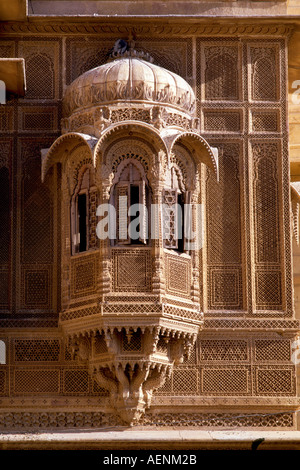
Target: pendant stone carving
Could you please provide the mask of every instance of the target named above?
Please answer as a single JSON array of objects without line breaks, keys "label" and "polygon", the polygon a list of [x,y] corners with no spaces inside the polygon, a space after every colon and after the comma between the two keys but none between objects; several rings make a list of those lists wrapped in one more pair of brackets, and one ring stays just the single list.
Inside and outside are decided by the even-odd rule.
[{"label": "pendant stone carving", "polygon": [[[202,314],[194,309],[193,316],[198,318],[188,319],[183,322],[176,322],[164,315],[164,304],[161,305],[161,314],[155,318],[150,316],[145,322],[139,312],[135,321],[130,322],[124,317],[117,315],[118,306],[116,303],[116,310],[117,322],[111,314],[109,321],[102,317],[100,313],[92,316],[87,323],[86,328],[65,323],[64,327],[69,333],[69,341],[68,345],[71,355],[80,362],[86,362],[91,378],[96,382],[98,386],[109,391],[110,397],[110,405],[124,423],[132,425],[138,422],[141,417],[150,406],[153,392],[161,387],[172,374],[173,366],[188,358],[195,342],[199,331],[202,325]],[[184,311],[188,316],[188,310]]]}]

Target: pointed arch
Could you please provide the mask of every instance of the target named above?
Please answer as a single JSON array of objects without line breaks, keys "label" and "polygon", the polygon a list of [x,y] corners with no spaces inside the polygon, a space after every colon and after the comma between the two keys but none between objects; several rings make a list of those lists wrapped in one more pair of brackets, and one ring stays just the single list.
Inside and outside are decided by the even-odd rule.
[{"label": "pointed arch", "polygon": [[55,141],[49,149],[42,150],[42,164],[41,177],[43,182],[50,167],[55,163],[62,162],[68,153],[79,143],[83,143],[89,151],[93,161],[93,151],[98,139],[89,135],[74,132],[72,133],[68,133],[61,136]]},{"label": "pointed arch", "polygon": [[181,143],[191,150],[194,156],[196,163],[203,163],[213,170],[217,176],[217,180],[219,177],[218,152],[216,148],[211,147],[205,139],[198,134],[194,132],[183,132],[175,134],[169,144],[169,152],[173,152],[172,151],[176,143]]},{"label": "pointed arch", "polygon": [[127,121],[125,122],[117,123],[110,126],[104,131],[99,139],[94,151],[94,166],[97,166],[101,157],[100,157],[103,147],[109,138],[116,138],[118,134],[121,134],[126,132],[134,138],[136,136],[142,135],[144,139],[147,138],[154,146],[157,150],[162,149],[165,151],[166,155],[168,155],[167,147],[164,141],[161,137],[159,131],[152,126],[148,124],[142,122],[134,121]]}]

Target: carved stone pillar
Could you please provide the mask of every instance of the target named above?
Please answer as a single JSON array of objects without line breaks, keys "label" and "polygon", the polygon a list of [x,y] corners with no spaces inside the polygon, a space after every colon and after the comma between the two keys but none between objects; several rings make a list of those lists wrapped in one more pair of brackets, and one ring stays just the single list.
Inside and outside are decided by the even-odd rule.
[{"label": "carved stone pillar", "polygon": [[[69,225],[62,223],[61,226],[61,245],[62,249],[61,251],[62,255],[61,266],[61,280],[62,284],[61,295],[61,305],[63,310],[69,307],[71,287],[71,278],[70,259],[72,246],[71,233],[71,227],[69,222]],[[62,183],[62,188],[61,192],[62,196],[61,209],[61,220],[65,221],[70,221],[70,211],[71,197],[70,191],[68,185],[68,180],[67,175],[63,172]]]},{"label": "carved stone pillar", "polygon": [[155,163],[151,169],[150,178],[150,182],[152,190],[152,196],[153,198],[151,210],[151,226],[153,266],[152,289],[154,294],[155,294],[161,298],[165,293],[165,274],[162,225],[162,192],[164,187],[165,177],[165,172],[164,163],[166,160],[165,152],[160,151],[155,159]]},{"label": "carved stone pillar", "polygon": [[[100,297],[103,301],[103,297],[111,291],[111,267],[110,244],[110,240],[108,235],[107,238],[99,240],[100,250]],[[106,179],[102,181],[100,192],[100,204],[105,205],[108,209],[109,200],[110,182]]]},{"label": "carved stone pillar", "polygon": [[194,191],[191,199],[192,211],[192,218],[191,223],[192,229],[192,233],[195,234],[195,239],[191,241],[192,245],[194,243],[190,252],[191,256],[192,266],[192,276],[191,293],[191,297],[192,301],[198,304],[200,303],[200,295],[199,280],[200,274],[199,251],[201,249],[202,235],[202,227],[198,225],[202,223],[201,218],[199,212],[202,208],[198,205],[199,193]]}]

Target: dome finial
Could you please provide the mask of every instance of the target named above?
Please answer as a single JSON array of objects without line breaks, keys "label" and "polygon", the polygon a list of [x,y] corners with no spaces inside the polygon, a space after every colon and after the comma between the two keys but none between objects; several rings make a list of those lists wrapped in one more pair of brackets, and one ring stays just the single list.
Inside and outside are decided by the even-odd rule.
[{"label": "dome finial", "polygon": [[152,63],[155,61],[149,54],[142,51],[138,51],[134,49],[135,45],[135,36],[131,29],[127,40],[122,39],[118,39],[115,43],[113,47],[108,54],[109,60],[114,60],[119,58],[128,57],[134,57],[142,59]]},{"label": "dome finial", "polygon": [[[135,50],[134,52],[135,43],[134,36],[132,32],[132,30],[130,30],[128,37],[128,47],[130,55],[135,55],[136,55],[136,51]],[[135,52],[135,54],[133,53]]]}]

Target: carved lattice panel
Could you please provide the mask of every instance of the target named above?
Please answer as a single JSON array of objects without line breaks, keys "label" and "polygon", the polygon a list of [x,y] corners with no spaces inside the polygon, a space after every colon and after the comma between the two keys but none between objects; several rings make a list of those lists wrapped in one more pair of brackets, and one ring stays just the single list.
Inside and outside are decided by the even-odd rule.
[{"label": "carved lattice panel", "polygon": [[14,107],[10,105],[6,104],[8,105],[1,105],[0,110],[0,130],[2,133],[6,133],[11,132],[14,130]]},{"label": "carved lattice panel", "polygon": [[121,292],[132,291],[151,291],[151,267],[150,252],[145,250],[136,250],[132,251],[128,250],[113,250],[113,285],[114,291]]},{"label": "carved lattice panel", "polygon": [[81,394],[88,394],[90,388],[89,375],[87,370],[81,369],[67,369],[63,371],[63,389],[64,393],[69,395],[76,394],[76,395]]},{"label": "carved lattice panel", "polygon": [[240,71],[238,66],[239,62],[239,51],[237,46],[233,45],[213,45],[204,45],[205,69],[204,75],[205,91],[205,100],[238,100],[240,96],[239,86],[240,87],[239,75]]},{"label": "carved lattice panel", "polygon": [[290,340],[286,339],[287,340],[259,339],[255,341],[255,361],[264,362],[290,361],[291,357],[291,347]]},{"label": "carved lattice panel", "polygon": [[115,109],[111,110],[110,119],[112,123],[118,122],[126,120],[136,120],[148,123],[150,124],[151,120],[151,115],[150,110],[146,110],[137,108],[123,108],[123,107],[119,109]]},{"label": "carved lattice panel", "polygon": [[22,272],[21,301],[23,308],[33,309],[38,308],[45,309],[49,309],[51,305],[51,272],[49,267],[38,267],[26,266],[22,265]]},{"label": "carved lattice panel", "polygon": [[280,262],[281,256],[280,233],[280,226],[279,222],[280,218],[279,191],[278,182],[279,174],[278,163],[279,147],[277,142],[268,143],[262,142],[255,142],[252,146],[253,164],[254,176],[253,180],[254,230],[256,273],[255,281],[256,291],[256,308],[259,310],[281,310],[282,306],[282,279]]},{"label": "carved lattice panel", "polygon": [[11,185],[10,168],[12,152],[12,143],[10,139],[4,139],[0,141],[0,210],[1,218],[0,241],[0,308],[8,309],[9,305],[9,264],[10,256],[11,216],[10,212],[11,208]]},{"label": "carved lattice panel", "polygon": [[227,267],[211,267],[208,272],[210,289],[210,295],[209,300],[211,309],[220,309],[225,308],[233,310],[241,308],[242,292],[242,285],[241,268],[232,268],[225,266]]},{"label": "carved lattice panel", "polygon": [[171,189],[165,189],[163,192],[163,208],[162,212],[164,244],[165,248],[174,249],[178,248],[178,230],[177,209],[176,207],[177,203],[177,190]]},{"label": "carved lattice panel", "polygon": [[174,395],[195,395],[199,394],[199,371],[195,368],[190,368],[186,369],[182,367],[174,370],[172,379],[172,383],[173,391]]},{"label": "carved lattice panel", "polygon": [[95,354],[106,354],[108,351],[104,335],[98,335],[95,337],[94,346],[94,350]]},{"label": "carved lattice panel", "polygon": [[235,263],[239,263],[241,259],[241,231],[240,222],[241,218],[240,195],[239,161],[241,157],[239,144],[234,144],[212,145],[219,147],[220,159],[219,182],[217,182],[215,174],[209,170],[207,176],[206,186],[207,194],[207,220],[208,264]]},{"label": "carved lattice panel", "polygon": [[278,262],[280,256],[279,247],[279,210],[277,173],[278,147],[277,143],[254,143],[253,148],[254,172],[254,209],[255,213],[254,218],[256,234],[255,238],[256,246],[256,259],[257,263],[274,263]]},{"label": "carved lattice panel", "polygon": [[252,131],[257,132],[279,132],[280,128],[280,124],[279,115],[278,111],[273,111],[252,111],[251,119],[252,123]]},{"label": "carved lattice panel", "polygon": [[5,395],[7,394],[8,386],[7,374],[7,370],[3,368],[2,369],[0,365],[0,396]]},{"label": "carved lattice panel", "polygon": [[251,393],[251,378],[250,367],[243,366],[229,367],[219,367],[215,367],[203,368],[201,371],[201,392],[205,395],[242,395]]},{"label": "carved lattice panel", "polygon": [[115,42],[113,39],[89,40],[88,42],[79,39],[67,39],[67,69],[66,67],[67,75],[67,84],[69,84],[80,75],[87,71],[106,63],[108,59],[108,54]]},{"label": "carved lattice panel", "polygon": [[26,99],[55,99],[59,97],[59,45],[58,41],[20,41],[19,46],[19,56],[25,59],[26,79],[27,88],[26,93]]},{"label": "carved lattice panel", "polygon": [[244,414],[240,412],[238,414],[234,413],[212,413],[208,412],[200,413],[183,412],[179,413],[169,412],[171,413],[163,413],[147,414],[143,424],[148,425],[164,426],[168,427],[170,426],[199,427],[209,427],[213,428],[217,427],[224,428],[254,428],[283,429],[285,428],[294,429],[294,417],[293,413],[277,413],[273,414],[257,413],[253,414],[249,413]]},{"label": "carved lattice panel", "polygon": [[241,158],[241,150],[239,144],[228,143],[222,145],[218,144],[220,155],[220,174],[218,183],[212,171],[208,171],[206,182],[206,217],[207,239],[208,285],[208,308],[212,310],[233,309],[241,309],[243,304],[241,266],[241,221],[240,190],[239,162]]},{"label": "carved lattice panel", "polygon": [[160,337],[157,343],[156,350],[156,352],[162,354],[167,355],[168,353],[168,345],[164,337]]},{"label": "carved lattice panel", "polygon": [[0,57],[5,58],[11,58],[15,57],[15,47],[16,45],[14,41],[6,41],[3,39],[1,40],[0,49]]},{"label": "carved lattice panel", "polygon": [[183,363],[185,365],[196,365],[198,362],[198,353],[199,347],[197,341],[192,348],[189,354],[189,356],[184,358]]},{"label": "carved lattice panel", "polygon": [[58,127],[58,108],[53,106],[52,107],[40,106],[23,106],[19,108],[19,129],[26,133],[43,132],[47,131],[50,132],[57,131]]},{"label": "carved lattice panel", "polygon": [[60,341],[55,339],[56,340],[44,340],[36,339],[32,340],[22,339],[15,339],[14,342],[14,362],[52,362],[59,361],[60,355]]},{"label": "carved lattice panel", "polygon": [[184,296],[190,296],[191,271],[191,264],[189,259],[179,259],[175,256],[167,255],[166,258],[166,286],[167,292],[171,293],[175,295]]},{"label": "carved lattice panel", "polygon": [[255,280],[256,282],[256,306],[258,310],[269,310],[267,309],[281,310],[282,306],[282,297],[281,293],[282,289],[281,280],[281,271],[274,271],[260,270],[256,272]]},{"label": "carved lattice panel", "polygon": [[294,368],[286,366],[287,367],[273,366],[258,366],[255,372],[256,388],[256,393],[259,395],[268,395],[272,396],[281,395],[295,395],[295,381]]},{"label": "carved lattice panel", "polygon": [[231,340],[227,339],[222,340],[218,339],[209,339],[205,340],[200,340],[200,361],[214,361],[218,362],[222,361],[235,362],[248,361],[249,359],[248,342],[245,340]]},{"label": "carved lattice panel", "polygon": [[22,228],[23,232],[22,241],[22,261],[25,263],[51,263],[53,259],[53,202],[51,192],[45,183],[41,183],[41,161],[40,150],[49,143],[45,141],[38,142],[29,138],[21,141],[22,173]]},{"label": "carved lattice panel", "polygon": [[142,352],[142,338],[141,333],[139,330],[135,332],[131,332],[133,333],[129,335],[127,335],[124,333],[122,337],[122,351],[125,352]]},{"label": "carved lattice panel", "polygon": [[71,297],[74,298],[90,295],[96,293],[97,281],[97,261],[95,255],[82,256],[82,257],[71,260]]},{"label": "carved lattice panel", "polygon": [[177,74],[182,77],[188,80],[192,75],[192,43],[190,39],[180,38],[181,39],[174,38],[174,39],[166,37],[159,41],[152,40],[136,40],[136,47],[148,52],[153,58],[155,64]]},{"label": "carved lattice panel", "polygon": [[19,394],[23,395],[28,394],[56,394],[59,392],[60,382],[60,371],[57,369],[42,369],[36,368],[34,369],[16,369],[14,372],[14,386],[13,390],[14,394]]},{"label": "carved lattice panel", "polygon": [[199,395],[200,387],[200,375],[199,370],[195,367],[191,368],[190,366],[189,368],[182,366],[174,369],[171,377],[167,378],[164,384],[157,390],[156,395],[184,396],[195,395]]},{"label": "carved lattice panel", "polygon": [[93,381],[92,386],[92,394],[94,394],[98,396],[108,397],[110,392],[102,387],[100,387],[96,381]]},{"label": "carved lattice panel", "polygon": [[216,132],[237,132],[241,131],[242,121],[242,117],[240,111],[232,112],[226,111],[226,112],[218,110],[207,110],[203,112],[204,116],[204,130],[211,132],[211,131]]},{"label": "carved lattice panel", "polygon": [[94,191],[90,190],[89,193],[89,245],[88,243],[89,249],[97,248],[99,244],[99,240],[96,233],[97,222],[98,222],[96,214],[98,199],[98,195],[96,190]]},{"label": "carved lattice panel", "polygon": [[254,46],[249,48],[249,52],[251,63],[251,77],[252,99],[256,101],[270,101],[277,100],[279,95],[278,90],[280,75],[278,64],[278,54],[276,46],[274,47],[269,47],[266,45],[261,45],[259,46]]},{"label": "carved lattice panel", "polygon": [[1,267],[0,274],[0,308],[3,309],[7,309],[9,306],[8,298],[9,286],[9,270],[6,268]]}]

